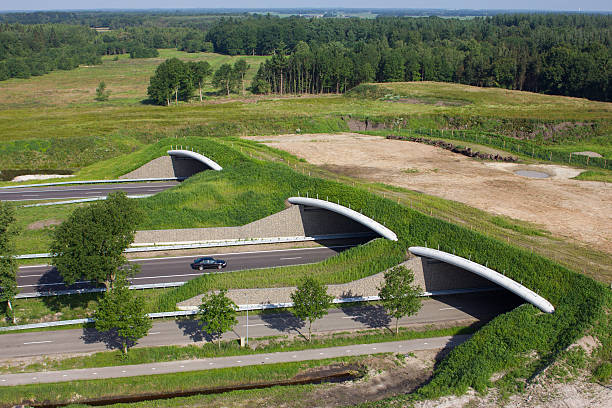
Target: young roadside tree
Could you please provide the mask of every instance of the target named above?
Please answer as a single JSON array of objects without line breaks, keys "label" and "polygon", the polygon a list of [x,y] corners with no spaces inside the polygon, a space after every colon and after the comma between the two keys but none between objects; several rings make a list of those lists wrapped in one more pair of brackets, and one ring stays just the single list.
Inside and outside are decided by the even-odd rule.
[{"label": "young roadside tree", "polygon": [[234,89],[237,81],[237,77],[236,73],[230,64],[222,64],[217,70],[214,74],[212,82],[215,87],[221,88],[225,90],[227,95],[229,96],[231,91]]},{"label": "young roadside tree", "polygon": [[101,81],[96,89],[96,95],[95,100],[100,101],[106,101],[108,100],[110,95],[110,91],[106,91],[106,85],[104,81]]},{"label": "young roadside tree", "polygon": [[96,331],[104,332],[115,330],[120,341],[123,354],[127,355],[129,347],[132,347],[138,340],[147,335],[152,326],[151,320],[147,315],[145,311],[145,304],[144,300],[141,296],[137,296],[135,292],[129,289],[127,280],[124,276],[120,276],[116,281],[112,289],[106,292],[100,302],[97,310],[94,315]]},{"label": "young roadside tree", "polygon": [[210,65],[207,61],[199,61],[197,62],[189,62],[188,67],[191,73],[192,80],[199,90],[199,95],[200,103],[203,99],[202,94],[202,90],[205,82],[208,77],[212,74],[212,69]]},{"label": "young roadside tree", "polygon": [[379,290],[379,294],[382,303],[388,314],[396,319],[396,327],[395,331],[397,336],[399,331],[398,322],[400,318],[416,314],[421,307],[421,302],[420,297],[422,293],[421,289],[417,286],[413,286],[414,278],[413,272],[403,266],[397,266],[384,273],[384,284]]},{"label": "young roadside tree", "polygon": [[199,308],[199,319],[202,325],[208,333],[217,337],[219,349],[221,346],[221,337],[223,333],[231,329],[237,323],[236,314],[237,305],[230,299],[226,295],[226,290],[222,290],[215,294],[208,294],[203,297],[202,302]]},{"label": "young roadside tree", "polygon": [[[137,224],[143,215],[135,200],[128,199],[124,192],[116,192],[109,195],[106,200],[96,202],[88,206],[75,209],[68,219],[58,226],[54,232],[54,238],[50,248],[52,254],[52,265],[56,267],[66,284],[70,285],[79,280],[89,280],[104,284],[108,290],[112,288],[118,273],[128,262],[122,252],[133,242]],[[134,272],[133,268],[127,268],[128,272]]]},{"label": "young roadside tree", "polygon": [[11,303],[18,292],[17,283],[17,275],[18,267],[14,256],[14,238],[19,232],[15,225],[15,220],[14,209],[10,203],[0,201],[0,301],[7,302],[7,314],[14,324],[16,324],[16,317]]},{"label": "young roadside tree", "polygon": [[311,328],[314,321],[321,318],[327,314],[332,303],[333,297],[328,295],[325,286],[313,278],[307,276],[298,286],[295,292],[290,295],[293,303],[294,314],[303,321],[307,319],[309,323],[308,330],[308,341],[311,341]]},{"label": "young roadside tree", "polygon": [[237,77],[239,77],[240,82],[241,86],[242,94],[243,96],[245,93],[245,82],[244,78],[250,66],[245,59],[239,59],[234,65],[233,69]]}]

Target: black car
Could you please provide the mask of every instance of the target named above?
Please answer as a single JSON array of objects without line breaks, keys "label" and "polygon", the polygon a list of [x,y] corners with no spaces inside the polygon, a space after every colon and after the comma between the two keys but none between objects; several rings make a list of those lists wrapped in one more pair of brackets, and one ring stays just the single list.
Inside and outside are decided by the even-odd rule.
[{"label": "black car", "polygon": [[226,261],[209,257],[202,257],[194,260],[194,261],[191,265],[192,269],[202,270],[206,268],[214,268],[221,269],[227,266]]}]

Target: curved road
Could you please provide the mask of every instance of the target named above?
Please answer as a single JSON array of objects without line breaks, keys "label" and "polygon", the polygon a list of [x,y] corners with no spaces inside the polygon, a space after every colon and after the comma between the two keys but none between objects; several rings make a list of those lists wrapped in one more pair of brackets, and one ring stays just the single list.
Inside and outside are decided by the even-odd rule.
[{"label": "curved road", "polygon": [[[194,255],[175,257],[140,259],[133,260],[141,265],[141,272],[131,280],[133,285],[156,284],[174,282],[184,282],[206,273],[223,273],[247,269],[294,265],[319,262],[362,242],[355,240],[338,246],[308,248],[217,254],[204,255],[227,260],[227,267],[219,271],[212,269],[201,271],[191,269],[190,264],[199,255]],[[23,266],[19,268],[17,282],[20,293],[26,293],[89,288],[95,287],[86,281],[77,283],[69,287],[62,283],[62,278],[56,270],[48,265],[39,265],[37,266]]]},{"label": "curved road", "polygon": [[63,185],[43,187],[27,187],[11,189],[0,189],[0,201],[17,201],[40,200],[71,199],[77,199],[97,197],[105,197],[109,194],[116,191],[123,191],[129,195],[152,195],[177,185],[179,181],[169,181],[165,182],[146,182],[132,183]]}]

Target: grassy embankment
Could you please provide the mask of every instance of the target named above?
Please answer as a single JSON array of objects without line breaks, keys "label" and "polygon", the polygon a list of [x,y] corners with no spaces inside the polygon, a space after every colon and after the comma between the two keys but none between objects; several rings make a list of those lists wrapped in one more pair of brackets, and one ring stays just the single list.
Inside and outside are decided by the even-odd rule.
[{"label": "grassy embankment", "polygon": [[[367,245],[352,249],[317,265],[277,268],[272,275],[269,270],[244,271],[232,274],[231,279],[223,275],[198,278],[181,287],[166,292],[160,297],[159,308],[164,309],[179,301],[212,288],[227,287],[254,287],[271,282],[280,285],[292,284],[305,275],[315,273],[326,283],[353,280],[379,271],[399,261],[408,245],[427,245],[451,251],[504,272],[549,299],[556,307],[555,314],[542,314],[530,305],[525,305],[495,319],[474,335],[473,339],[453,351],[439,367],[433,380],[420,394],[428,397],[463,392],[470,386],[483,391],[494,372],[522,368],[521,376],[534,374],[599,320],[610,303],[610,294],[604,286],[538,255],[453,224],[430,217],[360,188],[299,174],[284,164],[265,162],[252,159],[226,145],[203,139],[206,149],[226,169],[221,173],[205,172],[194,177],[175,190],[166,192],[142,201],[143,205],[158,209],[156,217],[166,218],[171,212],[190,214],[189,210],[222,217],[227,206],[209,206],[217,199],[207,198],[207,209],[191,209],[204,183],[214,190],[222,178],[241,201],[249,200],[262,211],[280,206],[287,195],[300,191],[316,192],[331,199],[342,198],[342,203],[367,210],[366,214],[384,223],[401,237],[398,243],[379,240]],[[525,365],[519,357],[535,350],[538,357],[524,372]],[[266,186],[263,190],[250,193],[246,187],[254,184]],[[239,217],[246,207],[238,207],[232,217]]]},{"label": "grassy embankment", "polygon": [[[391,186],[363,183],[347,177],[341,177],[303,162],[284,152],[242,139],[216,139],[230,148],[241,149],[248,155],[268,160],[282,161],[299,172],[354,185],[400,202],[405,206],[466,227],[556,260],[563,265],[607,283],[611,280],[612,260],[610,255],[573,243],[561,240],[528,223],[493,215],[462,204]],[[272,176],[270,180],[263,183],[274,187],[267,192],[258,187],[250,192],[242,175],[208,181],[212,173],[201,175],[173,191],[141,202],[158,216],[144,221],[142,228],[172,228],[238,225],[246,223],[285,208],[276,195],[294,195],[297,190],[275,185],[279,179]],[[93,294],[82,297],[65,296],[54,298],[22,299],[17,301],[16,305],[20,322],[27,323],[50,319],[59,320],[86,317],[96,308],[98,295]],[[24,252],[45,252],[50,241],[50,227],[28,231],[27,226],[37,221],[47,222],[60,221],[72,210],[73,206],[55,206],[36,208],[21,208],[17,211],[19,223],[25,230],[17,246]],[[133,169],[164,153],[171,143],[176,143],[176,139],[169,139],[147,147],[125,157],[111,159],[83,169],[83,173],[96,177],[114,176]],[[225,276],[221,283],[230,281],[251,286],[260,276],[248,277],[248,271]],[[159,297],[168,290],[152,290],[144,293],[150,311],[157,311]],[[295,283],[292,279],[281,278],[272,270],[266,275],[266,282],[280,286]],[[179,138],[180,143],[204,150],[206,146],[201,138]],[[244,201],[253,199],[260,205],[246,208]],[[212,196],[203,201],[201,190],[211,191]],[[319,266],[334,275],[327,264]],[[210,183],[210,187],[203,189],[200,183]],[[355,257],[353,262],[360,262],[363,258]],[[227,208],[233,208],[231,213],[226,212]],[[176,204],[166,204],[174,200]],[[304,272],[311,269],[303,267]]]},{"label": "grassy embankment", "polygon": [[[9,407],[22,403],[33,403],[52,402],[61,403],[71,402],[75,403],[84,399],[118,395],[127,395],[169,392],[201,388],[213,388],[237,386],[252,383],[257,383],[287,380],[310,368],[323,366],[334,363],[359,363],[365,357],[346,357],[340,358],[311,361],[218,369],[179,373],[99,380],[80,381],[7,387],[0,387],[0,406]],[[176,402],[208,401],[215,400],[219,396],[211,395],[167,400],[172,407]],[[141,406],[151,406],[152,402],[146,402]],[[287,392],[295,387],[281,388]],[[161,399],[160,404],[166,402]]]}]

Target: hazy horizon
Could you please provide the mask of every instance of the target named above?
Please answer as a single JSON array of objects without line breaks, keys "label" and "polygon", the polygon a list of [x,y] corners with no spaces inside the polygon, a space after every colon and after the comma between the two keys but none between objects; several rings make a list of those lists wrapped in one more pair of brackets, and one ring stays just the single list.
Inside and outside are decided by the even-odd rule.
[{"label": "hazy horizon", "polygon": [[274,0],[262,8],[261,2],[248,0],[230,0],[225,7],[208,7],[194,0],[179,0],[173,3],[175,7],[167,7],[165,2],[157,0],[130,0],[126,1],[116,0],[107,0],[103,1],[93,0],[84,1],[72,0],[62,0],[50,2],[42,0],[26,0],[15,4],[20,8],[5,8],[0,5],[0,12],[70,11],[137,11],[206,10],[259,10],[322,9],[357,9],[370,10],[383,9],[418,10],[466,10],[483,11],[488,10],[495,11],[540,12],[544,11],[561,12],[612,12],[612,3],[608,1],[596,0],[589,0],[581,3],[581,7],[575,8],[575,2],[565,1],[540,0],[535,2],[527,0],[518,0],[513,3],[514,7],[508,8],[507,3],[497,0],[490,1],[474,0],[467,0],[458,8],[457,3],[446,0],[418,1],[407,7],[405,2],[392,0],[388,1],[384,5],[373,7],[363,6],[369,2],[362,0],[351,1],[349,5],[343,4],[347,0],[339,0],[334,4],[320,4],[316,1],[310,4],[304,4],[298,1],[293,5],[287,5],[287,2]]}]

